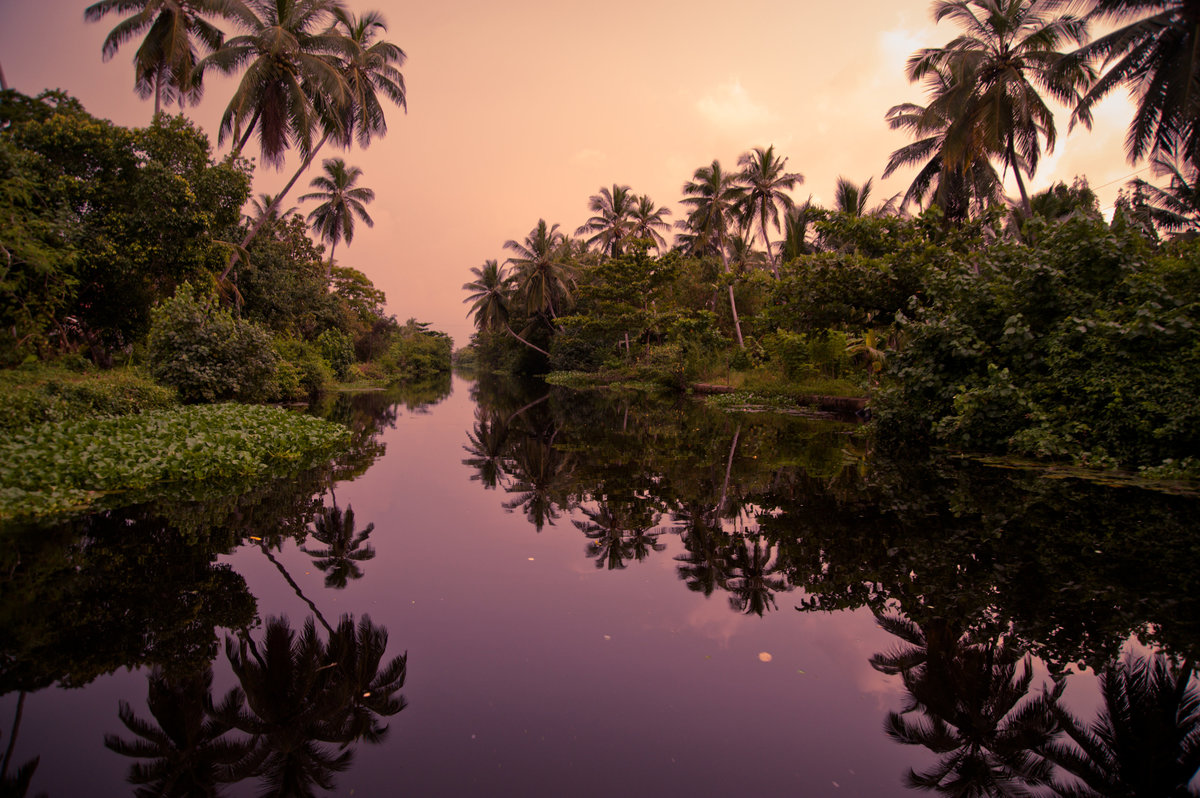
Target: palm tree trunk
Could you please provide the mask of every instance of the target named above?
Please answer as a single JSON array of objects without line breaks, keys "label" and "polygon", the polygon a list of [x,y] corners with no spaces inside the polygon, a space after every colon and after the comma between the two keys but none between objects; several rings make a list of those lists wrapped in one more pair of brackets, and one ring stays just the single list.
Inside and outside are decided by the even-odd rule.
[{"label": "palm tree trunk", "polygon": [[155,72],[154,108],[153,115],[153,119],[157,120],[161,111],[162,70],[161,66]]},{"label": "palm tree trunk", "polygon": [[327,282],[331,281],[332,275],[332,270],[334,262],[334,252],[336,248],[337,239],[331,240],[331,242],[329,259],[326,272],[326,276]]},{"label": "palm tree trunk", "polygon": [[[241,243],[242,250],[246,250],[265,222],[281,205],[283,198],[291,189],[299,178],[310,166],[317,153],[332,134],[326,132],[320,141],[304,160],[300,167],[285,186],[274,198],[271,204],[259,217]],[[221,281],[227,280],[228,276],[238,261],[238,254],[235,250],[228,265],[220,277]]]},{"label": "palm tree trunk", "polygon": [[19,694],[15,711],[15,715],[10,729],[9,740],[2,762],[0,762],[0,783],[2,783],[7,774],[9,766],[15,746],[22,717],[24,703],[27,692],[23,689]]},{"label": "palm tree trunk", "polygon": [[1021,174],[1020,164],[1015,151],[1014,141],[1010,134],[1008,145],[1008,155],[1009,161],[1013,168],[1019,191],[1021,198],[1023,212],[1026,219],[1032,218],[1032,213],[1031,204]]},{"label": "palm tree trunk", "polygon": [[[729,297],[736,336],[739,348],[744,349],[744,342],[737,310],[734,293],[733,282],[731,281],[728,288]],[[721,253],[721,257],[723,269],[728,272],[729,270],[725,249],[722,242]]]},{"label": "palm tree trunk", "polygon": [[728,455],[725,474],[720,501],[717,510],[717,522],[719,523],[723,515],[728,495],[728,490],[731,478],[732,464],[740,436],[740,432],[741,424],[739,423],[735,430]]},{"label": "palm tree trunk", "polygon": [[547,351],[526,340],[512,330],[510,326],[506,324],[505,327],[508,332],[517,340],[529,347],[549,357],[550,355]]},{"label": "palm tree trunk", "polygon": [[247,142],[261,115],[261,108],[256,110],[250,121],[245,133],[241,137],[232,153],[234,155],[239,155]]},{"label": "palm tree trunk", "polygon": [[270,553],[265,540],[259,542],[261,550],[274,565],[295,592],[309,607],[325,629],[332,635],[334,631],[313,601],[306,596],[300,587],[291,576],[281,562]]},{"label": "palm tree trunk", "polygon": [[2,65],[0,65],[0,91],[8,91],[9,87],[7,83],[3,72]]}]

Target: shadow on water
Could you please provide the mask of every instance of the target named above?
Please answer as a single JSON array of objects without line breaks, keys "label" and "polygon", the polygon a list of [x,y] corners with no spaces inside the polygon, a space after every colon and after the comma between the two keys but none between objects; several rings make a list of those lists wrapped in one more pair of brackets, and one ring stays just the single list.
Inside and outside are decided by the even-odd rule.
[{"label": "shadow on water", "polygon": [[[906,778],[910,788],[950,794],[1186,795],[1200,760],[1200,693],[1191,663],[1200,651],[1200,542],[1195,533],[1196,498],[1006,471],[952,459],[908,462],[878,458],[861,428],[803,418],[716,412],[695,401],[633,393],[584,393],[482,377],[471,386],[476,415],[460,441],[472,484],[495,497],[496,509],[524,519],[533,534],[574,536],[589,570],[618,573],[659,560],[687,592],[716,597],[754,624],[761,616],[868,609],[896,644],[870,658],[870,666],[902,687],[902,704],[881,718],[889,739],[922,752]],[[170,497],[53,526],[12,529],[0,550],[0,694],[14,694],[0,773],[5,796],[36,791],[37,754],[15,755],[27,695],[51,686],[81,687],[122,668],[140,668],[146,677],[145,703],[121,700],[103,742],[129,760],[125,777],[137,795],[217,795],[239,781],[264,794],[301,795],[334,788],[362,746],[384,740],[390,719],[403,709],[407,654],[389,654],[387,630],[366,616],[328,614],[337,592],[375,576],[377,549],[387,550],[384,519],[359,518],[337,487],[362,475],[386,452],[382,432],[396,425],[401,406],[419,414],[450,394],[448,380],[397,391],[330,396],[315,409],[355,431],[351,448],[323,467],[235,492]],[[239,549],[309,608],[300,623],[261,615],[244,578],[219,559]],[[1091,717],[1080,718],[1065,698],[1083,666],[1099,674],[1100,700]],[[318,574],[326,593],[298,583],[283,556],[286,543]]]},{"label": "shadow on water", "polygon": [[[1200,691],[1190,663],[1200,651],[1200,542],[1195,533],[1195,498],[1070,479],[1050,479],[948,458],[919,462],[885,460],[853,429],[809,420],[712,412],[695,402],[657,399],[643,394],[583,393],[492,380],[476,383],[477,413],[464,448],[475,481],[508,494],[504,509],[522,512],[537,533],[570,516],[597,568],[616,571],[665,550],[665,536],[679,536],[676,573],[687,589],[707,596],[724,593],[733,612],[760,616],[779,607],[785,593],[801,613],[868,608],[903,645],[870,660],[875,670],[901,678],[908,699],[903,708],[886,715],[885,730],[895,742],[926,747],[935,756],[932,766],[909,771],[909,788],[965,795],[1008,795],[1047,790],[1060,795],[1198,795],[1188,784],[1200,766]],[[1098,671],[1104,703],[1091,721],[1076,718],[1061,700],[1066,682],[1080,667]]]},{"label": "shadow on water", "polygon": [[[411,393],[393,392],[335,397],[320,409],[355,432],[351,447],[322,467],[253,486],[209,485],[159,497],[152,502],[51,524],[6,528],[0,558],[5,589],[0,594],[0,694],[18,693],[0,770],[2,795],[27,795],[40,759],[13,760],[27,695],[51,686],[80,687],[121,669],[146,669],[148,719],[123,699],[117,714],[127,733],[105,735],[107,748],[136,760],[127,773],[136,795],[217,795],[221,785],[252,778],[269,794],[309,795],[315,787],[331,790],[335,774],[349,768],[355,744],[380,742],[388,731],[383,719],[401,711],[407,655],[386,658],[388,631],[365,616],[344,615],[332,626],[274,554],[293,540],[325,575],[325,586],[336,589],[364,576],[363,564],[375,555],[367,540],[375,524],[358,522],[351,506],[339,507],[334,487],[363,473],[386,451],[380,433],[395,424],[397,402],[420,408],[447,396],[448,382]],[[297,632],[285,618],[258,619],[257,602],[242,576],[217,559],[249,544],[263,553],[313,612]],[[219,699],[212,695],[213,666],[221,662],[239,684]]]}]

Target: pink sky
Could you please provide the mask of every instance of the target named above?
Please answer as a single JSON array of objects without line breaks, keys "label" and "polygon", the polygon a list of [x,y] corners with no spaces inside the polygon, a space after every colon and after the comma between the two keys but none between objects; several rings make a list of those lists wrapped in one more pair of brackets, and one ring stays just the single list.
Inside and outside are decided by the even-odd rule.
[{"label": "pink sky", "polygon": [[[926,99],[903,75],[905,59],[918,47],[943,45],[958,32],[949,22],[934,27],[926,0],[863,0],[854,4],[753,0],[735,4],[705,0],[613,0],[601,5],[529,0],[442,3],[350,0],[352,10],[380,9],[389,24],[388,38],[407,52],[408,115],[392,107],[388,134],[365,150],[322,151],[321,158],[339,155],[365,171],[361,183],[376,190],[372,229],[359,224],[351,247],[338,246],[338,262],[364,271],[387,294],[390,313],[430,322],[465,345],[471,332],[460,287],[486,258],[506,258],[503,241],[523,238],[541,217],[570,233],[588,218],[587,197],[620,182],[677,211],[680,188],[696,168],[718,159],[729,169],[746,149],[773,144],[806,179],[793,196],[829,204],[839,174],[859,183],[874,175],[877,201],[907,188],[910,171],[878,181],[890,153],[909,141],[882,121],[892,104]],[[118,17],[90,24],[82,19],[87,2],[0,0],[0,63],[10,86],[28,94],[59,87],[79,98],[91,113],[124,125],[147,125],[153,105],[134,96],[132,61],[137,42],[130,42],[107,64],[100,59],[101,44]],[[1131,109],[1124,96],[1115,96],[1098,110],[1095,129],[1067,132],[1067,113],[1060,114],[1058,148],[1044,159],[1031,185],[1035,190],[1085,174],[1107,208],[1129,175],[1145,166],[1127,164],[1122,147]],[[230,79],[211,79],[203,102],[186,113],[212,136],[234,86]],[[254,192],[276,192],[296,168],[290,163],[281,172],[258,170]],[[292,206],[303,192],[308,175],[288,197]]]}]

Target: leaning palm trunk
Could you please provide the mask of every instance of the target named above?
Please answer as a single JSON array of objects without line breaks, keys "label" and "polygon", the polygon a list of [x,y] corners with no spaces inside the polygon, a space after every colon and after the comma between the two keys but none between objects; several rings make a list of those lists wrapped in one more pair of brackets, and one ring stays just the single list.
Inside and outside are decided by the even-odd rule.
[{"label": "leaning palm trunk", "polygon": [[[729,298],[734,326],[738,345],[741,350],[745,348],[735,299],[733,283],[732,280],[728,287]],[[722,251],[722,263],[725,270],[729,271],[727,260],[723,250]]]},{"label": "leaning palm trunk", "polygon": [[548,357],[550,356],[550,353],[534,344],[522,337],[513,330],[510,325],[505,324],[505,328],[510,335],[523,344]]},{"label": "leaning palm trunk", "polygon": [[[243,250],[247,250],[250,244],[257,235],[263,225],[278,209],[281,205],[283,197],[291,190],[301,175],[310,167],[318,152],[332,133],[326,132],[318,143],[304,159],[300,167],[285,186],[274,198],[272,203],[258,218],[239,246]],[[229,263],[219,279],[225,281],[239,259],[239,253],[235,252],[231,257]]]}]

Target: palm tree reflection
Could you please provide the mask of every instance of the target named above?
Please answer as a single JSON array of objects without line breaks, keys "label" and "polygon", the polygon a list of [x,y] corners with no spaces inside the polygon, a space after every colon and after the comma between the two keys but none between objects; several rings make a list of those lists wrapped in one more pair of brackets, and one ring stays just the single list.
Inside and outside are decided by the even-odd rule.
[{"label": "palm tree reflection", "polygon": [[378,718],[399,713],[406,703],[395,695],[403,685],[406,673],[406,655],[400,655],[381,666],[387,643],[387,630],[373,624],[365,615],[356,626],[352,618],[344,615],[326,645],[319,638],[311,616],[297,636],[285,618],[268,618],[261,649],[248,634],[226,642],[227,657],[246,697],[246,707],[229,718],[230,724],[253,737],[261,762],[255,774],[263,781],[262,795],[312,795],[314,785],[328,791],[334,788],[334,776],[350,767],[353,755],[350,745],[358,741],[380,742],[388,729]]},{"label": "palm tree reflection", "polygon": [[325,588],[344,589],[350,580],[362,578],[363,573],[358,563],[373,559],[376,553],[371,545],[364,545],[374,528],[374,524],[370,523],[360,531],[356,529],[354,513],[350,506],[344,512],[335,504],[331,507],[323,508],[314,516],[312,536],[326,547],[322,549],[311,549],[302,546],[301,551],[313,558],[315,567],[325,573]]},{"label": "palm tree reflection", "polygon": [[574,525],[583,532],[588,541],[586,548],[587,556],[594,558],[596,567],[611,570],[624,569],[628,560],[643,561],[653,551],[663,551],[667,546],[657,541],[661,532],[654,532],[660,517],[649,505],[643,502],[615,502],[603,501],[594,509],[581,509],[587,521],[573,521]]},{"label": "palm tree reflection", "polygon": [[939,757],[934,765],[921,771],[910,769],[906,780],[909,787],[951,795],[992,796],[1029,795],[1029,787],[1049,785],[1053,767],[1034,750],[1049,743],[1055,728],[1044,706],[1061,692],[1061,685],[1039,697],[1029,695],[1033,674],[1031,659],[999,637],[980,639],[957,622],[939,618],[926,623],[924,628],[897,613],[879,616],[878,624],[907,644],[871,659],[872,666],[883,673],[901,676],[909,697],[904,709],[888,713],[884,728],[891,738],[903,744],[924,746]]},{"label": "palm tree reflection", "polygon": [[220,785],[238,781],[251,774],[256,765],[254,740],[242,737],[231,737],[232,724],[226,720],[240,710],[244,698],[240,690],[232,689],[216,707],[211,694],[213,674],[210,666],[198,673],[169,677],[156,667],[149,675],[147,705],[157,724],[139,718],[127,701],[119,702],[119,718],[135,738],[125,739],[113,734],[105,734],[105,746],[123,756],[150,761],[131,765],[127,781],[137,786],[134,794],[140,798],[155,796],[215,796],[220,794]]}]

